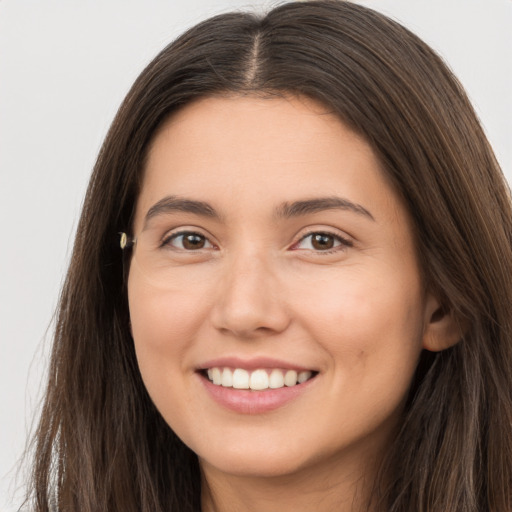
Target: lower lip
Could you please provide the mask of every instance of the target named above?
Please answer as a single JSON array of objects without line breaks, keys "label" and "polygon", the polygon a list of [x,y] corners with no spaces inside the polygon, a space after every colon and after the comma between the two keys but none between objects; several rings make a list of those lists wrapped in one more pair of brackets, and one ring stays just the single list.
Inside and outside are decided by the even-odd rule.
[{"label": "lower lip", "polygon": [[231,387],[225,387],[214,384],[202,374],[198,375],[205,388],[214,401],[226,408],[239,413],[246,414],[259,414],[275,410],[289,403],[307,391],[318,376],[318,375],[303,383],[294,386],[275,389],[268,389],[260,391],[244,390],[235,389]]}]

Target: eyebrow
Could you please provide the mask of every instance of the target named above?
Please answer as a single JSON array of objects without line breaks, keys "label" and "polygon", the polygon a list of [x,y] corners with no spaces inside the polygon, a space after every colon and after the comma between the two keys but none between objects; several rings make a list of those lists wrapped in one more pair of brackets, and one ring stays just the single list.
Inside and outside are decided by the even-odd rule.
[{"label": "eyebrow", "polygon": [[[373,215],[364,207],[347,199],[334,196],[328,197],[316,198],[292,202],[290,203],[286,202],[275,209],[274,216],[277,218],[289,218],[298,217],[322,211],[339,209],[350,211],[368,218],[374,221]],[[183,198],[176,196],[166,196],[153,205],[148,211],[145,217],[144,227],[151,219],[159,215],[176,212],[190,213],[196,215],[213,219],[220,220],[221,216],[211,205],[206,202]]]},{"label": "eyebrow", "polygon": [[176,212],[189,213],[214,219],[220,219],[220,216],[212,206],[205,202],[183,198],[176,196],[166,196],[153,205],[148,211],[145,217],[144,228],[152,218],[164,214]]},{"label": "eyebrow", "polygon": [[352,202],[347,199],[335,196],[309,199],[284,204],[277,208],[276,215],[279,218],[289,218],[301,216],[327,210],[336,210],[338,209],[350,211],[368,218],[375,222],[374,217],[367,209],[360,205]]}]

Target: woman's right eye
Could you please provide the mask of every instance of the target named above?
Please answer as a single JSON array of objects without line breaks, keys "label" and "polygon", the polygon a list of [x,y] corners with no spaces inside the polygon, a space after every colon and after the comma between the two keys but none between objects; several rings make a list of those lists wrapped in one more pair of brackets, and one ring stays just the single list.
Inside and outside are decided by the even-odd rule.
[{"label": "woman's right eye", "polygon": [[178,232],[180,233],[175,233],[164,239],[162,243],[162,247],[170,247],[181,250],[188,251],[194,251],[204,249],[210,249],[215,247],[204,235],[194,232]]}]

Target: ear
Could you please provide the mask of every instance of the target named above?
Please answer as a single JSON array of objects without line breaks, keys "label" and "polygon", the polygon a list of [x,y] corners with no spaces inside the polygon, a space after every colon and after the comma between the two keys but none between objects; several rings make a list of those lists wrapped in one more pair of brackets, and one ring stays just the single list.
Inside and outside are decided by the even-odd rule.
[{"label": "ear", "polygon": [[453,346],[459,342],[463,335],[463,330],[460,323],[451,310],[443,306],[438,299],[429,294],[426,301],[423,340],[422,344],[423,348],[432,352],[438,352],[444,350]]}]

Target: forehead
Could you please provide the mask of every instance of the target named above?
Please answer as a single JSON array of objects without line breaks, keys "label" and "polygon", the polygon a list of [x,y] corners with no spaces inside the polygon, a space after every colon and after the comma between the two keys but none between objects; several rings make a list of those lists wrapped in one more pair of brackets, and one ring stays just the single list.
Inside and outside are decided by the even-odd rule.
[{"label": "forehead", "polygon": [[185,151],[193,146],[196,150],[207,148],[212,157],[230,159],[239,154],[241,158],[251,157],[256,162],[268,162],[275,155],[281,159],[285,158],[294,159],[305,156],[311,145],[327,141],[332,138],[352,139],[365,145],[361,138],[341,124],[337,117],[321,104],[306,97],[292,96],[263,97],[250,95],[240,96],[205,97],[195,101],[176,112],[165,122],[153,139],[149,152],[149,167],[155,158],[159,157],[164,145],[174,144],[177,157],[181,155],[180,147]]},{"label": "forehead", "polygon": [[290,201],[316,196],[349,195],[354,202],[391,201],[391,206],[398,206],[396,195],[388,183],[374,152],[363,138],[348,128],[322,105],[305,97],[282,97],[264,98],[252,96],[205,97],[186,106],[169,118],[154,137],[148,155],[141,193],[137,207],[137,218],[144,214],[152,205],[166,195],[191,196],[199,200],[213,202],[226,200],[233,208],[242,203],[253,207],[255,213],[263,203]]}]

